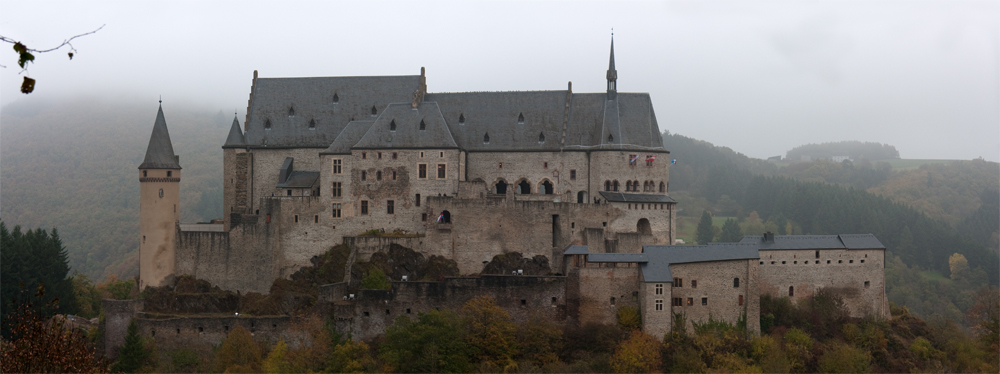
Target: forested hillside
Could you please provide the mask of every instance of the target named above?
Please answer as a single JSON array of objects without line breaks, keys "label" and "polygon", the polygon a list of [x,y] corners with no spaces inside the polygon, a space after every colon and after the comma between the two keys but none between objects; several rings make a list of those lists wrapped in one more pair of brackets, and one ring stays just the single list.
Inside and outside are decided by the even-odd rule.
[{"label": "forested hillside", "polygon": [[793,161],[804,161],[822,159],[827,159],[838,156],[846,156],[853,160],[867,160],[871,161],[889,159],[900,159],[899,152],[891,145],[872,142],[848,141],[842,141],[840,142],[830,142],[818,144],[808,144],[794,148],[786,153],[786,158]]},{"label": "forested hillside", "polygon": [[[961,322],[972,303],[972,293],[986,283],[997,284],[1000,274],[997,245],[998,209],[997,184],[1000,179],[1000,167],[994,162],[966,161],[895,172],[885,163],[821,161],[795,164],[781,168],[705,142],[674,134],[664,133],[664,145],[678,161],[671,171],[671,195],[680,202],[679,228],[698,221],[704,211],[738,219],[746,234],[757,234],[765,228],[783,234],[874,233],[887,247],[887,293],[891,301],[905,305],[918,314],[928,317],[938,314]],[[957,252],[969,268],[955,267]],[[937,198],[936,193],[948,194],[949,198]],[[954,212],[952,217],[934,212]],[[917,178],[923,183],[912,183]]]},{"label": "forested hillside", "polygon": [[[71,269],[90,275],[91,279],[103,279],[107,275],[130,276],[138,273],[138,166],[143,158],[157,110],[157,102],[143,103],[127,100],[106,100],[87,98],[42,102],[34,98],[7,104],[0,114],[0,155],[3,171],[0,175],[0,211],[7,226],[57,228],[68,252]],[[181,187],[182,220],[188,222],[221,217],[221,147],[233,117],[218,110],[192,109],[191,105],[172,105],[167,101],[164,111],[175,151],[183,168]]]}]

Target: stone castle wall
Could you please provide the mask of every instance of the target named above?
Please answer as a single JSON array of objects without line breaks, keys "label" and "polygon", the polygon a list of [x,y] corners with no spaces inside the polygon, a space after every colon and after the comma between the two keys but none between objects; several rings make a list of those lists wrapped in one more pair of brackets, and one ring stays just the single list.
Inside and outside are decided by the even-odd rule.
[{"label": "stone castle wall", "polygon": [[591,263],[586,267],[574,268],[570,271],[578,281],[579,306],[577,311],[580,324],[593,323],[613,324],[617,322],[617,312],[619,308],[627,306],[639,309],[639,267],[634,264],[617,264],[617,267],[611,267],[612,264],[599,264]]},{"label": "stone castle wall", "polygon": [[[889,317],[888,304],[885,294],[884,269],[884,249],[861,250],[833,249],[817,250],[761,250],[758,264],[760,268],[759,285],[761,294],[769,294],[776,297],[789,297],[794,301],[810,297],[817,291],[824,288],[834,292],[842,297],[852,317],[862,317],[870,315],[884,317]],[[790,286],[793,292],[789,294]]]},{"label": "stone castle wall", "polygon": [[723,321],[734,324],[745,315],[748,330],[759,333],[759,292],[753,278],[756,271],[756,260],[733,260],[696,263],[671,264],[670,268],[673,277],[682,281],[666,285],[670,290],[671,299],[664,300],[672,304],[672,298],[680,298],[683,306],[672,306],[672,312],[684,315],[687,332],[693,332],[693,323],[707,323],[710,318],[716,321]]}]

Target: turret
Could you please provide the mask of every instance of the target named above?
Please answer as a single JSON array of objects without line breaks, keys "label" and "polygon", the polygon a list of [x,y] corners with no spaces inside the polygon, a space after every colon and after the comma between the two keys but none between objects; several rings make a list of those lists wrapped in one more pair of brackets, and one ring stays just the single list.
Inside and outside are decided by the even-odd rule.
[{"label": "turret", "polygon": [[617,90],[616,86],[617,76],[617,71],[615,67],[614,51],[613,36],[612,37],[610,55],[609,68],[607,72],[607,98],[611,100],[616,98]]},{"label": "turret", "polygon": [[166,277],[174,273],[175,257],[176,227],[179,220],[179,186],[181,169],[178,156],[174,154],[161,104],[156,117],[150,139],[143,162],[139,165],[140,179],[140,289],[147,286],[159,286]]},{"label": "turret", "polygon": [[223,146],[224,170],[223,179],[223,208],[224,230],[228,232],[231,226],[232,214],[239,214],[246,213],[247,207],[247,197],[248,161],[249,153],[247,153],[245,137],[237,118],[234,113],[234,119],[228,136]]}]

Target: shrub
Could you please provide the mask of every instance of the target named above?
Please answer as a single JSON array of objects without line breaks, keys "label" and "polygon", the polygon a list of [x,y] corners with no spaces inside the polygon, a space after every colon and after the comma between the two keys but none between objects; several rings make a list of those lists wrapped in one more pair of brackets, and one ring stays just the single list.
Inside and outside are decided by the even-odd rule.
[{"label": "shrub", "polygon": [[641,313],[636,308],[629,306],[623,306],[617,310],[617,322],[621,328],[628,331],[639,329],[642,327]]},{"label": "shrub", "polygon": [[391,285],[386,274],[382,270],[375,266],[370,266],[368,272],[363,279],[361,287],[363,289],[382,289],[384,290],[391,289]]},{"label": "shrub", "polygon": [[215,372],[248,372],[260,372],[260,364],[262,356],[261,349],[254,340],[250,333],[238,324],[228,335],[216,353],[213,368]]}]

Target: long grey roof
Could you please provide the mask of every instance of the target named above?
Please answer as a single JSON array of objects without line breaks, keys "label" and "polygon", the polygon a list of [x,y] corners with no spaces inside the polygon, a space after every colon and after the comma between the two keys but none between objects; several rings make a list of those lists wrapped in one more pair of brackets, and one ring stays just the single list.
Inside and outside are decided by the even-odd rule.
[{"label": "long grey roof", "polygon": [[412,104],[390,104],[353,147],[361,149],[388,148],[430,148],[441,149],[458,148],[442,116],[437,103],[429,102],[419,103],[418,108],[412,108]]},{"label": "long grey roof", "polygon": [[[327,148],[351,121],[376,118],[371,113],[372,106],[378,112],[382,111],[391,103],[410,103],[414,91],[418,89],[420,75],[406,76],[331,77],[287,78],[258,78],[255,83],[246,135],[247,144],[254,147],[308,147]],[[272,126],[266,131],[265,126],[269,120]]]},{"label": "long grey roof", "polygon": [[181,169],[178,159],[173,150],[172,145],[161,105],[158,110],[154,125],[143,162],[140,164],[139,169]]},{"label": "long grey roof", "polygon": [[[567,95],[567,91],[520,91],[518,92],[484,92],[438,93],[425,95],[424,101],[437,102],[454,138],[461,148],[471,151],[541,150],[559,150]],[[488,142],[484,140],[487,134],[489,138]],[[540,136],[544,136],[544,141],[540,141]],[[523,117],[523,122],[518,120]]]},{"label": "long grey roof", "polygon": [[238,119],[235,116],[229,133],[225,143],[224,142],[223,148],[233,148],[244,147],[246,144],[244,136],[242,131],[240,127]]},{"label": "long grey roof", "polygon": [[755,259],[760,258],[756,244],[740,243],[720,243],[718,244],[691,246],[657,245],[643,245],[643,251],[648,257],[648,262],[639,264],[645,282],[672,282],[673,278],[670,268],[670,264]]},{"label": "long grey roof", "polygon": [[842,234],[838,235],[796,235],[774,236],[774,243],[765,243],[762,235],[745,236],[739,243],[751,243],[757,245],[760,250],[788,250],[811,249],[885,249],[885,246],[872,234]]},{"label": "long grey roof", "polygon": [[605,199],[610,202],[625,202],[648,203],[678,203],[668,195],[656,194],[623,193],[619,192],[600,191],[599,194]]},{"label": "long grey roof", "polygon": [[588,254],[588,246],[584,245],[571,245],[564,251],[564,255],[571,255]]},{"label": "long grey roof", "polygon": [[604,263],[644,263],[648,261],[648,256],[644,253],[593,253],[587,255],[587,262]]}]

